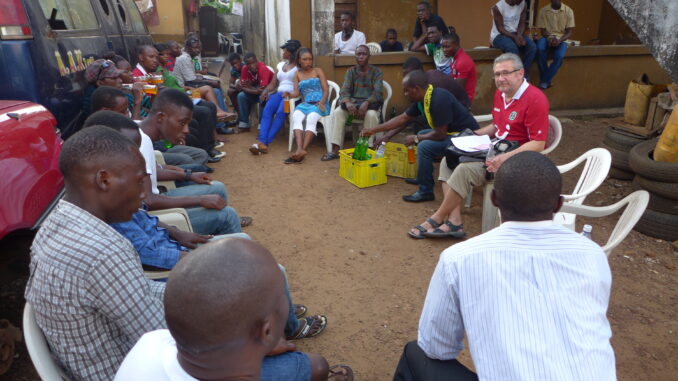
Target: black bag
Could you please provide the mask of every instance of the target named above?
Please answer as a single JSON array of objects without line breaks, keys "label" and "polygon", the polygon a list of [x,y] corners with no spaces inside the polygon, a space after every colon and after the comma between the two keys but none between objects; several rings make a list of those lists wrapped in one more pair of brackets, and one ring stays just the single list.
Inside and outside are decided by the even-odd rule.
[{"label": "black bag", "polygon": [[[466,162],[484,162],[487,155],[488,150],[485,150],[473,152],[460,151],[451,141],[445,153],[447,167],[453,170],[461,163]],[[515,141],[502,140],[495,143],[493,147],[495,154],[505,153],[513,150],[519,147],[519,143]],[[457,137],[470,136],[474,134],[472,130],[466,129],[456,136]]]}]

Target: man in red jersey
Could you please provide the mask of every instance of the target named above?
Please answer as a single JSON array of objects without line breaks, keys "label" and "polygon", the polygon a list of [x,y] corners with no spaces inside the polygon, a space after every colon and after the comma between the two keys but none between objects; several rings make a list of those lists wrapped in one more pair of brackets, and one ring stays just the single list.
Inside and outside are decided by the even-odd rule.
[{"label": "man in red jersey", "polygon": [[451,65],[451,75],[466,91],[470,105],[474,100],[477,77],[476,67],[472,58],[461,48],[459,37],[455,32],[444,35],[441,43],[444,55],[453,59]]}]

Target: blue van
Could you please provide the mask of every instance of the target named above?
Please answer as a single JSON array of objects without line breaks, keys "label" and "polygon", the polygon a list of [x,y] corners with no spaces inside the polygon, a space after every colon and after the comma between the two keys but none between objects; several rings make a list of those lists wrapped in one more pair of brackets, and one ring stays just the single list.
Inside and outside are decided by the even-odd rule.
[{"label": "blue van", "polygon": [[81,106],[82,93],[86,85],[84,70],[88,64],[108,51],[114,51],[132,62],[137,45],[153,43],[140,13],[133,0],[0,0],[0,99],[29,101],[43,105],[56,117],[59,128],[63,129],[77,119]]}]

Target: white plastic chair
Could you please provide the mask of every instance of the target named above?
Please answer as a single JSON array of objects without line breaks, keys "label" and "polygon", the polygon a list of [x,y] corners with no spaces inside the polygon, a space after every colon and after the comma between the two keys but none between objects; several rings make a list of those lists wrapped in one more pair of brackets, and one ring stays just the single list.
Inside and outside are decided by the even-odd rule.
[{"label": "white plastic chair", "polygon": [[[168,191],[176,188],[176,185],[174,181],[172,181],[166,180],[168,181],[158,181],[157,184],[159,187],[163,187]],[[156,162],[157,164],[162,166],[166,165],[162,152],[155,150],[155,152],[154,150]]]},{"label": "white plastic chair", "polygon": [[[174,227],[183,231],[192,232],[192,226],[186,210],[182,208],[170,208],[156,211],[150,211],[149,214],[156,216],[163,223]],[[157,271],[144,271],[144,275],[147,279],[156,280],[168,278],[170,271],[168,270],[161,270]]]},{"label": "white plastic chair", "polygon": [[[317,122],[322,124],[325,137],[326,146],[327,152],[331,152],[332,149],[331,144],[331,131],[333,123],[332,111],[335,107],[339,96],[340,89],[339,85],[332,81],[327,80],[329,93],[328,98],[330,102],[329,114],[320,118]],[[291,153],[294,140],[294,134],[292,126],[292,116],[294,112],[293,100],[290,100],[290,107],[289,122],[290,126],[289,131],[289,145],[288,149]]]},{"label": "white plastic chair", "polygon": [[23,331],[27,349],[34,366],[38,374],[43,381],[58,381],[69,380],[64,371],[54,359],[43,332],[36,322],[34,310],[30,304],[26,302],[23,315]]},{"label": "white plastic chair", "polygon": [[642,216],[646,208],[649,201],[649,192],[642,190],[638,190],[616,203],[608,206],[599,207],[595,207],[570,203],[565,203],[561,209],[561,212],[574,214],[587,217],[602,217],[610,215],[625,207],[624,211],[621,215],[608,239],[607,243],[602,248],[608,257],[612,251],[621,243]]},{"label": "white plastic chair", "polygon": [[[595,148],[588,151],[570,163],[558,166],[560,173],[563,174],[578,166],[584,161],[584,167],[576,185],[573,190],[572,194],[567,195],[563,195],[565,203],[582,205],[586,197],[597,189],[603,182],[606,178],[611,165],[611,154],[606,148]],[[572,230],[575,229],[576,214],[559,212],[555,214],[553,221]]]},{"label": "white plastic chair", "polygon": [[369,49],[371,54],[380,53],[382,52],[381,45],[378,43],[374,42],[370,42],[365,45],[367,45]]}]

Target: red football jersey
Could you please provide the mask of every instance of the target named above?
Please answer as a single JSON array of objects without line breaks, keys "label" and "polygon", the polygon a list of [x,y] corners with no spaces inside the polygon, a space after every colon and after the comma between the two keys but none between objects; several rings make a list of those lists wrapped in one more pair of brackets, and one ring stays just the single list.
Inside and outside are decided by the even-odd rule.
[{"label": "red football jersey", "polygon": [[518,91],[510,103],[505,102],[501,92],[498,89],[495,94],[492,115],[497,137],[501,137],[506,134],[505,140],[518,141],[521,145],[529,141],[546,141],[548,136],[549,122],[548,118],[549,108],[549,102],[543,92],[527,82],[527,86],[523,92]]}]

